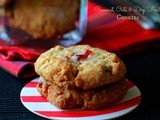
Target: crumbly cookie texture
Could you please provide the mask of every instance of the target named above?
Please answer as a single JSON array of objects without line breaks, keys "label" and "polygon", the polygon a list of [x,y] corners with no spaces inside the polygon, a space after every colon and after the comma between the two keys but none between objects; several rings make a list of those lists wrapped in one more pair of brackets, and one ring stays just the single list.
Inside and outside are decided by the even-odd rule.
[{"label": "crumbly cookie texture", "polygon": [[42,54],[40,56],[35,63],[35,70],[37,73],[39,75],[51,82],[56,84],[60,87],[66,87],[66,89],[76,87],[84,89],[90,89],[113,83],[125,78],[126,72],[126,68],[124,64],[116,54],[105,51],[98,48],[94,48],[88,45],[79,45],[75,46],[67,47],[58,46],[54,47]]},{"label": "crumbly cookie texture", "polygon": [[48,85],[44,82],[37,85],[37,88],[40,93],[41,94],[45,97],[46,97],[49,102],[53,104],[62,109],[80,108],[85,109],[101,109],[108,106],[113,104],[121,100],[125,95],[127,91],[127,83],[124,79],[109,85],[102,86],[94,89],[87,90],[83,90],[78,88],[67,88],[64,86],[61,87],[54,83]]},{"label": "crumbly cookie texture", "polygon": [[[9,18],[9,22],[12,27],[19,29],[27,33],[36,39],[41,39],[41,38],[45,39],[49,39],[58,37],[58,36],[73,30],[76,21],[78,17],[79,5],[80,0],[32,0],[28,2],[28,0],[15,0],[7,7],[6,8],[6,14]],[[5,4],[6,3],[10,0],[5,0]]]}]

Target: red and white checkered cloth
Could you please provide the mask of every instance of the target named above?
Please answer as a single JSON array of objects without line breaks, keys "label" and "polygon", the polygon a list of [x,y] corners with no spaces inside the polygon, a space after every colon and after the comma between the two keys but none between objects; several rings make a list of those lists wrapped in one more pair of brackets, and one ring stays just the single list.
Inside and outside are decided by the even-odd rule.
[{"label": "red and white checkered cloth", "polygon": [[[97,12],[95,7],[100,6],[94,3],[89,1],[88,20],[88,30],[86,35],[82,41],[78,44],[88,44],[94,47],[98,47],[102,49],[114,52],[118,54],[119,55],[123,55],[137,51],[143,50],[147,48],[150,46],[157,44],[157,41],[160,40],[160,31],[156,30],[146,30],[144,29],[140,26],[136,22],[127,20],[117,20],[115,16],[115,14],[106,12]],[[44,50],[40,51],[37,49],[32,49],[23,47],[9,46],[5,46],[0,44],[0,67],[7,71],[13,75],[20,78],[28,78],[36,76],[36,74],[34,70],[34,63],[37,58]]]}]

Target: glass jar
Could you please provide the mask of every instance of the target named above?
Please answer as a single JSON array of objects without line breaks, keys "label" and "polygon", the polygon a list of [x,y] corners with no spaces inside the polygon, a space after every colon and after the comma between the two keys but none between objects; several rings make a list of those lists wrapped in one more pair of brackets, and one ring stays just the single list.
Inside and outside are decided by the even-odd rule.
[{"label": "glass jar", "polygon": [[59,45],[68,46],[73,45],[81,41],[86,32],[87,20],[87,0],[35,0],[31,1],[25,0],[0,0],[0,44],[13,45],[32,47],[51,47],[55,45]]}]

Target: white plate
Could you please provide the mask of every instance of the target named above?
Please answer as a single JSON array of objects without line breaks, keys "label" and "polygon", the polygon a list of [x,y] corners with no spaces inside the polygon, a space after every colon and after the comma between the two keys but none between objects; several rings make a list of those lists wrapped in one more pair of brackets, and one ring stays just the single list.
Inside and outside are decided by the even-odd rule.
[{"label": "white plate", "polygon": [[129,88],[127,93],[125,97],[120,102],[113,105],[104,109],[100,110],[91,110],[93,111],[77,109],[75,110],[63,110],[58,108],[51,104],[43,97],[37,92],[36,87],[36,86],[38,82],[38,78],[36,78],[25,85],[20,94],[20,97],[21,101],[26,108],[32,112],[40,116],[51,119],[68,120],[89,120],[106,119],[110,119],[119,117],[128,113],[135,109],[140,103],[141,99],[141,95],[140,91],[132,82],[128,81],[127,80]]}]

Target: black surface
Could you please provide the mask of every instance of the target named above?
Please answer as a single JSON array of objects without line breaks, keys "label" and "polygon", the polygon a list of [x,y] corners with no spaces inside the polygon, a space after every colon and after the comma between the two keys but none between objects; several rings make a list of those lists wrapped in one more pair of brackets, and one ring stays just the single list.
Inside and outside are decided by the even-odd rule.
[{"label": "black surface", "polygon": [[[152,49],[150,49],[142,52],[131,54],[125,56],[121,56],[121,57],[126,65],[128,71],[127,76],[128,79],[137,85],[139,88],[141,92],[142,96],[142,100],[140,105],[133,111],[128,114],[123,116],[119,118],[116,119],[119,120],[159,120],[160,118],[160,100],[159,96],[160,86],[160,48]],[[23,80],[18,79],[4,71],[0,69],[0,120],[22,120],[20,119],[29,120],[43,120],[44,118],[38,116],[29,111],[24,107],[20,101],[20,92],[24,85],[29,81]]]}]

